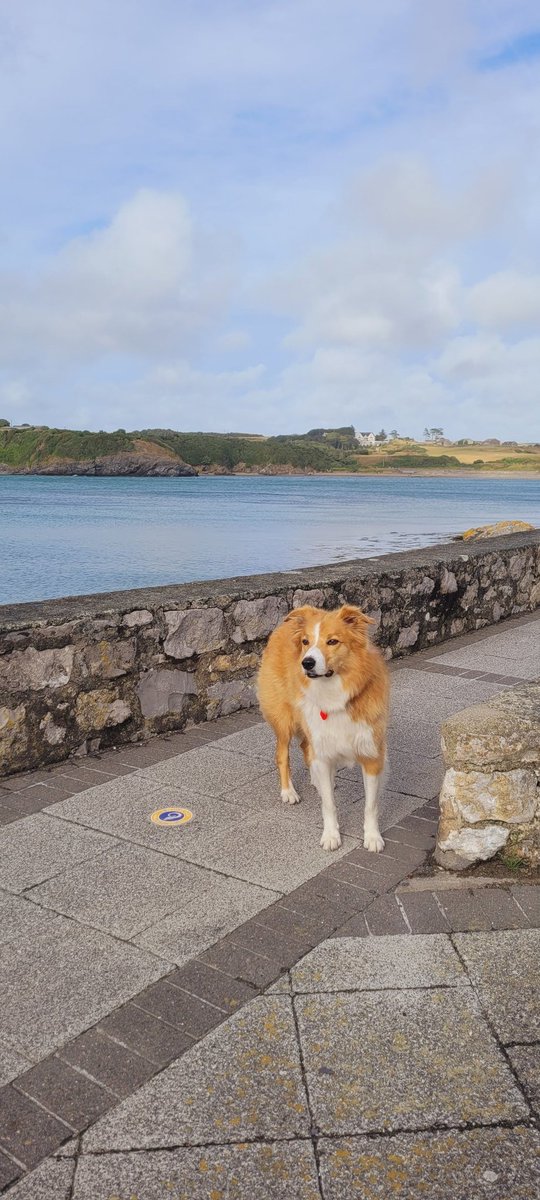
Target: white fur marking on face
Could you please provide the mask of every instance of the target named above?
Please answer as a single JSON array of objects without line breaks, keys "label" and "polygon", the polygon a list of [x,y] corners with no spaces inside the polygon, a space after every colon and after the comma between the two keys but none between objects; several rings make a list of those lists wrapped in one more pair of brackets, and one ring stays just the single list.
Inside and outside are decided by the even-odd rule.
[{"label": "white fur marking on face", "polygon": [[326,672],[326,661],[324,656],[318,647],[318,643],[320,632],[320,622],[315,627],[313,644],[307,649],[304,657],[311,657],[315,659],[315,665],[314,670],[317,675],[324,675]]}]

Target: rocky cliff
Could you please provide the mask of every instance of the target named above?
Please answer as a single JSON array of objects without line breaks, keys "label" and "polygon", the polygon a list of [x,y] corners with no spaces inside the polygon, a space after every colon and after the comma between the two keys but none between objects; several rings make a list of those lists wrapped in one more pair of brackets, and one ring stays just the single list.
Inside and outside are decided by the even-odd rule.
[{"label": "rocky cliff", "polygon": [[17,467],[0,463],[0,472],[12,474],[36,475],[99,476],[155,476],[159,477],[182,476],[198,476],[198,470],[177,458],[167,456],[145,454],[126,451],[79,461],[75,460],[63,459],[28,467]]}]

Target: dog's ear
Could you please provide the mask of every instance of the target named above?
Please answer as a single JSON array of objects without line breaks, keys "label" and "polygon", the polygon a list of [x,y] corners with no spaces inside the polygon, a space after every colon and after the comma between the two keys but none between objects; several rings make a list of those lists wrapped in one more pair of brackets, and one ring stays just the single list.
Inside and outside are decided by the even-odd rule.
[{"label": "dog's ear", "polygon": [[338,613],[338,617],[347,625],[355,629],[364,630],[369,625],[374,625],[376,622],[365,614],[356,606],[348,604],[343,606]]},{"label": "dog's ear", "polygon": [[284,619],[284,623],[290,624],[294,627],[298,628],[303,627],[307,619],[313,616],[316,611],[312,606],[305,605],[290,611]]},{"label": "dog's ear", "polygon": [[305,630],[308,619],[313,616],[316,610],[312,606],[306,605],[297,608],[288,613],[284,620],[283,624],[289,628],[294,643],[299,646],[303,634]]}]

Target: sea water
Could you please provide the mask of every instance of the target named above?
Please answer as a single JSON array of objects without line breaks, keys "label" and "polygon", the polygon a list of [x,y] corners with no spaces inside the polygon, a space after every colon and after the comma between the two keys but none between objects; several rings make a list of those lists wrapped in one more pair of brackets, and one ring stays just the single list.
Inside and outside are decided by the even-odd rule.
[{"label": "sea water", "polygon": [[0,604],[72,595],[284,570],[370,556],[443,542],[471,526],[507,519],[521,519],[540,526],[540,480],[516,478],[395,476],[391,477],[255,477],[113,478],[0,476]]}]

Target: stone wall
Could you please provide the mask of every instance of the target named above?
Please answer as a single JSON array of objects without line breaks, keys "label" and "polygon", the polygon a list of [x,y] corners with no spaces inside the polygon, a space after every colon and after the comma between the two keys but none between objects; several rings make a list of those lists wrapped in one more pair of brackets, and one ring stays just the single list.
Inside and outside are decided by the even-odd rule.
[{"label": "stone wall", "polygon": [[435,858],[444,867],[460,870],[491,857],[503,849],[535,865],[540,865],[540,684],[535,682],[501,692],[490,701],[461,711],[442,724],[442,746],[446,769],[440,799],[440,817]]},{"label": "stone wall", "polygon": [[254,705],[253,679],[266,638],[290,608],[309,603],[330,609],[344,602],[357,603],[376,620],[375,637],[388,657],[401,656],[536,607],[540,602],[540,533],[529,533],[500,538],[466,548],[458,544],[277,574],[79,597],[0,608],[0,774],[7,774],[111,745],[140,739]]}]

